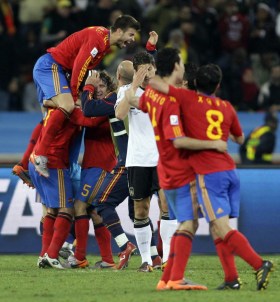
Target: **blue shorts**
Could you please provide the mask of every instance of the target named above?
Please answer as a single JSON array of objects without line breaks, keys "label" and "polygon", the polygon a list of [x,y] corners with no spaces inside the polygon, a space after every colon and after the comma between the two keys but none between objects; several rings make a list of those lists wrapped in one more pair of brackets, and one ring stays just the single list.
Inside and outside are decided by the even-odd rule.
[{"label": "blue shorts", "polygon": [[[42,196],[44,196],[44,204],[49,208],[73,208],[74,204],[72,184],[69,171],[68,169],[49,169],[50,176],[47,178],[40,176],[37,172],[33,171],[38,175],[37,179],[39,179],[40,185],[39,187],[42,188],[42,195],[39,193]],[[32,163],[29,163],[29,166],[32,170],[35,169]],[[35,184],[36,190],[37,188]]]},{"label": "blue shorts", "polygon": [[80,189],[81,175],[81,166],[79,164],[74,162],[75,163],[71,163],[69,171],[70,173],[70,177],[72,182],[73,194],[73,195],[75,199],[78,194]]},{"label": "blue shorts", "polygon": [[129,194],[128,190],[127,173],[127,169],[124,167],[115,167],[110,173],[98,168],[82,169],[81,191],[77,199],[88,203],[88,204],[98,208],[98,211],[102,209],[106,202],[106,208],[108,204],[109,204],[116,208]]},{"label": "blue shorts", "polygon": [[76,199],[86,203],[91,204],[96,201],[96,195],[101,185],[104,180],[107,173],[106,171],[100,168],[93,167],[93,168],[82,169],[81,174],[80,188],[78,193],[76,197]]},{"label": "blue shorts", "polygon": [[[30,161],[28,165],[28,170],[32,181],[38,194],[40,195],[41,199],[41,203],[45,205],[46,205],[46,198],[41,181],[42,177],[36,171],[34,166]],[[37,198],[36,199],[37,201]]]},{"label": "blue shorts", "polygon": [[36,86],[38,100],[41,106],[43,105],[43,100],[48,100],[59,94],[66,93],[72,93],[64,71],[60,65],[53,60],[51,54],[47,53],[39,58],[36,63],[33,70],[33,76],[34,82]]},{"label": "blue shorts", "polygon": [[181,223],[185,221],[197,219],[202,216],[199,209],[199,205],[196,196],[195,181],[190,184],[187,184],[182,187],[176,189],[168,190],[164,190],[167,201],[170,219],[177,219],[178,222]]},{"label": "blue shorts", "polygon": [[109,206],[115,208],[125,200],[129,195],[128,183],[127,176],[127,168],[123,167],[118,167],[114,168],[112,172],[106,174],[106,175],[96,195],[96,204],[94,204],[98,212],[102,211],[105,208]]},{"label": "blue shorts", "polygon": [[237,170],[232,170],[226,171],[212,173],[204,175],[197,175],[197,190],[198,198],[202,213],[208,222],[212,221],[216,219],[227,215],[231,218],[238,217],[239,215],[240,201],[240,182],[239,178],[237,174]]}]

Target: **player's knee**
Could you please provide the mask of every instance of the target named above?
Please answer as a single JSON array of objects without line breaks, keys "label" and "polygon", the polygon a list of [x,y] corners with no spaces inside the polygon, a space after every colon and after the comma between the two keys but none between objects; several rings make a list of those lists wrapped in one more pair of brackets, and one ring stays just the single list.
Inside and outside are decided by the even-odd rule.
[{"label": "player's knee", "polygon": [[79,200],[76,200],[74,204],[74,208],[75,216],[87,215],[85,214],[87,214],[86,207],[87,209],[87,204]]},{"label": "player's knee", "polygon": [[147,217],[148,217],[149,213],[149,210],[147,208],[143,207],[139,207],[135,208],[135,214],[134,212],[135,218],[139,219],[143,219]]},{"label": "player's knee", "polygon": [[67,104],[66,102],[62,108],[67,112],[69,113],[67,114],[69,114],[73,111],[75,107],[74,102],[67,102]]},{"label": "player's knee", "polygon": [[115,208],[110,207],[106,207],[101,210],[98,210],[98,214],[101,216],[102,216],[104,223],[106,223],[110,220],[119,220],[119,217],[115,209]]},{"label": "player's knee", "polygon": [[197,220],[196,218],[193,222],[193,230],[194,234],[195,234],[199,226],[198,218]]}]

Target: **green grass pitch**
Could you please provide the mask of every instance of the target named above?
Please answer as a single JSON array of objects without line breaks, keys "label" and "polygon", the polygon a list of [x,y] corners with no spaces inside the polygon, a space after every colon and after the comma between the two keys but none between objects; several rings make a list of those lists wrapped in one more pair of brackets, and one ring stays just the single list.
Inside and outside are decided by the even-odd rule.
[{"label": "green grass pitch", "polygon": [[[252,269],[245,263],[239,259],[236,260],[243,287],[238,291],[218,291],[213,289],[223,282],[223,275],[217,256],[204,256],[194,255],[190,258],[185,276],[194,281],[208,286],[208,291],[172,291],[156,292],[155,287],[161,275],[161,271],[155,271],[151,273],[140,273],[136,271],[141,261],[139,256],[132,257],[128,268],[122,271],[82,269],[70,270],[38,269],[36,266],[37,256],[31,255],[0,255],[0,301],[7,302],[35,302],[39,301],[72,302],[135,302],[179,302],[183,301],[196,302],[280,302],[280,281],[278,269],[280,261],[280,255],[268,255],[263,258],[270,259],[274,262],[276,269],[270,276],[270,281],[267,291],[256,291],[256,281]],[[92,265],[101,258],[89,254],[88,259]]]}]

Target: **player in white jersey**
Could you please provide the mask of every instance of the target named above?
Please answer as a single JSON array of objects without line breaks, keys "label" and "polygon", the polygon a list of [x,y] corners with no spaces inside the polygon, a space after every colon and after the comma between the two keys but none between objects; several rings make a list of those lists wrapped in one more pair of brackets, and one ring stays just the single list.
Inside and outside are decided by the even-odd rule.
[{"label": "player in white jersey", "polygon": [[[115,108],[116,117],[123,120],[128,114],[129,124],[129,133],[128,148],[126,162],[126,166],[128,169],[129,193],[134,202],[135,215],[134,222],[134,230],[137,243],[142,259],[142,263],[138,271],[143,272],[148,272],[152,271],[153,259],[152,261],[153,252],[150,248],[150,244],[152,237],[152,233],[149,216],[150,198],[154,192],[159,192],[160,199],[165,199],[159,187],[156,168],[158,161],[158,152],[154,136],[153,128],[150,120],[148,114],[144,113],[136,108],[130,107],[127,97],[132,91],[135,96],[141,96],[150,79],[155,76],[155,62],[153,56],[146,52],[142,52],[135,55],[133,59],[133,65],[135,72],[133,83],[120,88]],[[168,212],[167,207],[163,211],[161,223],[164,219],[163,230],[166,238],[172,237],[177,225],[176,221],[168,220]],[[165,248],[167,256],[169,250],[168,243]],[[169,240],[164,241],[169,243]]]}]

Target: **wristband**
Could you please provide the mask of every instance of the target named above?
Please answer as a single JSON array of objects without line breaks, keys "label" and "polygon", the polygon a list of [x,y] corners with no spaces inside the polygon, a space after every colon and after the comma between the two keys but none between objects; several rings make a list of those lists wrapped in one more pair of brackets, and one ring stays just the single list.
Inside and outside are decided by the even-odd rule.
[{"label": "wristband", "polygon": [[86,84],[83,89],[83,91],[87,90],[85,91],[89,91],[93,93],[94,93],[95,88],[94,87],[94,86],[90,84]]},{"label": "wristband", "polygon": [[151,51],[155,51],[156,49],[156,45],[151,44],[149,41],[147,41],[146,46],[146,50]]}]

